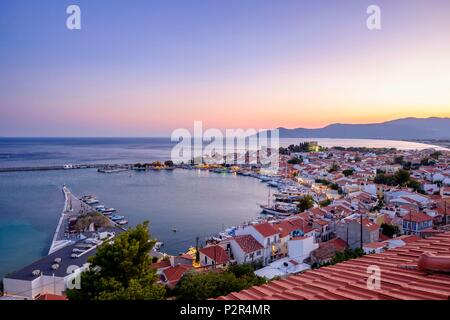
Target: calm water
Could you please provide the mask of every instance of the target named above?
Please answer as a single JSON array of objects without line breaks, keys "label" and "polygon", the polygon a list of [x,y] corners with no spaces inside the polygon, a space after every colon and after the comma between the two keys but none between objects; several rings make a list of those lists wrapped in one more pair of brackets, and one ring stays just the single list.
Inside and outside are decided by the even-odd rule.
[{"label": "calm water", "polygon": [[[213,235],[227,227],[257,218],[259,211],[256,203],[265,203],[268,194],[267,187],[257,179],[227,174],[219,174],[196,171],[181,170],[154,172],[126,172],[115,174],[102,174],[93,169],[86,170],[8,173],[0,173],[0,275],[12,271],[25,265],[45,254],[48,250],[64,202],[61,187],[65,183],[76,195],[89,194],[96,195],[103,204],[116,208],[120,214],[125,215],[132,226],[149,219],[152,235],[164,242],[164,251],[174,254],[184,251],[191,245],[195,245],[195,239],[198,235],[202,242],[206,236]],[[174,234],[171,227],[175,227],[179,230]]]},{"label": "calm water", "polygon": [[[70,164],[71,163],[81,164],[90,163],[126,163],[143,162],[153,160],[167,160],[170,156],[171,149],[175,144],[168,138],[0,138],[0,167],[37,166]],[[423,149],[431,146],[419,143],[401,141],[362,139],[327,139],[323,138],[313,139],[290,139],[281,139],[280,145],[285,146],[303,141],[317,140],[320,145],[327,147],[339,146],[348,147],[392,147],[400,149]]]},{"label": "calm water", "polygon": [[[201,240],[230,226],[255,218],[259,212],[256,203],[264,203],[268,194],[267,187],[256,179],[239,176],[180,170],[169,172],[127,172],[115,174],[101,174],[93,170],[22,172],[0,173],[0,277],[37,259],[47,253],[63,204],[62,185],[67,184],[76,195],[94,194],[107,206],[115,207],[119,213],[125,215],[132,225],[149,219],[151,223],[151,233],[165,244],[164,251],[175,254],[195,244],[195,237],[199,236]],[[129,163],[168,159],[173,144],[166,138],[82,139],[76,138],[61,139],[28,138],[12,139],[1,138],[0,143],[0,167],[9,167],[77,163]],[[430,147],[422,144],[396,141],[344,139],[314,139],[324,146],[352,146],[395,147],[401,149],[421,149]],[[282,139],[281,144],[286,146],[307,139]],[[171,231],[172,227],[178,228],[177,234]]]}]

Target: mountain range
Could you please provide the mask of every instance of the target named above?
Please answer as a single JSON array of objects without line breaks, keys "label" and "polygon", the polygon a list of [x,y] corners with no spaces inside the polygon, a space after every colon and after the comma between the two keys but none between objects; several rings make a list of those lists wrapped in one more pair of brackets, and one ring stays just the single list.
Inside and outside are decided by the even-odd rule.
[{"label": "mountain range", "polygon": [[437,117],[423,118],[414,118],[410,117],[378,123],[362,124],[340,124],[342,123],[331,124],[322,128],[313,129],[299,128],[290,129],[284,128],[279,128],[280,138],[350,138],[373,139],[415,140],[418,139],[450,139],[450,118],[441,118]]}]

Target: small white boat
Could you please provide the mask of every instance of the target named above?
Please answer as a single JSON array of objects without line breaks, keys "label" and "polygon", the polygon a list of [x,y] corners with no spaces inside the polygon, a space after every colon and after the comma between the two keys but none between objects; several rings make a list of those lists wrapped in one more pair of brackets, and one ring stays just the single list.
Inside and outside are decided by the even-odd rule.
[{"label": "small white boat", "polygon": [[84,201],[86,204],[91,205],[99,203],[99,200],[98,200],[94,198],[95,199],[88,199]]},{"label": "small white boat", "polygon": [[124,225],[128,224],[128,221],[126,220],[122,220],[115,222],[120,225]]},{"label": "small white boat", "polygon": [[285,204],[276,204],[272,206],[262,205],[260,205],[261,209],[262,209],[262,213],[269,214],[277,216],[289,216],[295,214],[297,211],[295,207],[296,206],[289,206]]},{"label": "small white boat", "polygon": [[156,251],[160,250],[160,248],[165,244],[162,242],[156,242],[154,246],[154,248]]}]

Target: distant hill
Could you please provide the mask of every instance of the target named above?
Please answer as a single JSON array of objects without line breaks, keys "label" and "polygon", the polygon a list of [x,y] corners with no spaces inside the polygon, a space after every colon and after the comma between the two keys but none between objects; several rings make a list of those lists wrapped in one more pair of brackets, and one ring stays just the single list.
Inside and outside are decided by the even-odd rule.
[{"label": "distant hill", "polygon": [[404,140],[421,139],[450,139],[450,118],[445,118],[431,117],[429,118],[404,118],[380,123],[364,124],[332,124],[322,128],[314,129],[297,128],[293,129],[279,128],[280,138],[343,138],[388,139],[400,139]]}]

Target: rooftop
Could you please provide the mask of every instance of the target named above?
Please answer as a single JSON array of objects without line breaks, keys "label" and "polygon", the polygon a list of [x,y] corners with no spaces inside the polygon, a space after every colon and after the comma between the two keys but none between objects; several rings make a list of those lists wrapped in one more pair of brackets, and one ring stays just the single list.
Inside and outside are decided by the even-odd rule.
[{"label": "rooftop", "polygon": [[421,222],[423,222],[433,220],[433,218],[424,213],[420,212],[413,212],[405,215],[403,218],[404,221]]},{"label": "rooftop", "polygon": [[262,224],[253,225],[254,228],[264,237],[269,237],[278,233],[277,229],[270,224],[268,223],[260,223]]},{"label": "rooftop", "polygon": [[[422,300],[450,300],[450,274],[443,272],[432,272],[428,270],[424,271],[417,267],[419,258],[424,253],[445,257],[450,256],[450,231],[425,239],[421,239],[398,248],[386,251],[382,253],[366,255],[360,258],[349,260],[335,265],[308,271],[260,286],[255,286],[243,291],[233,293],[217,298],[221,300],[278,300],[282,299],[293,300],[388,300],[394,299],[405,300],[417,299]],[[367,285],[368,275],[368,266],[379,266],[381,273],[380,289],[369,289]]]},{"label": "rooftop", "polygon": [[250,253],[263,249],[263,247],[253,236],[249,235],[240,235],[242,236],[237,236],[231,239],[236,241],[236,242],[246,254]]},{"label": "rooftop", "polygon": [[230,258],[227,253],[221,246],[217,245],[214,245],[206,247],[200,249],[199,252],[205,255],[219,264],[224,264],[228,262],[229,262]]}]

